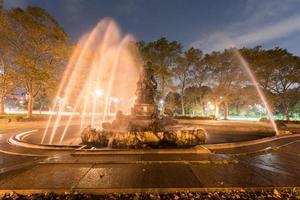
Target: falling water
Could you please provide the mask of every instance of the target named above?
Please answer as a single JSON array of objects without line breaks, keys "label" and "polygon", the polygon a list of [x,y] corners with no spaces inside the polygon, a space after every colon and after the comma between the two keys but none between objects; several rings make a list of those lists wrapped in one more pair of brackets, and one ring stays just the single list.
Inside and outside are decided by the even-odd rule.
[{"label": "falling water", "polygon": [[[112,19],[107,18],[100,21],[92,31],[84,35],[78,43],[67,66],[58,90],[57,98],[53,104],[52,110],[57,110],[57,115],[49,117],[41,142],[50,144],[57,143],[62,144],[67,134],[71,134],[75,137],[79,135],[83,128],[89,125],[97,128],[112,115],[111,108],[113,105],[128,115],[132,106],[132,99],[135,95],[136,83],[139,77],[140,65],[136,55],[136,51],[133,46],[134,38],[129,35],[122,36],[117,25]],[[80,128],[75,132],[68,129],[73,124],[80,124]],[[67,108],[71,109],[73,114],[67,117],[63,115]]]},{"label": "falling water", "polygon": [[234,50],[235,55],[238,59],[242,65],[245,69],[257,91],[259,96],[267,111],[267,113],[273,128],[276,133],[276,135],[279,135],[279,131],[273,117],[271,109],[269,105],[263,92],[259,86],[259,85],[249,65],[240,53],[235,47]]},{"label": "falling water", "polygon": [[225,34],[220,34],[219,36],[221,41],[228,46],[234,47],[233,48],[233,49],[235,56],[239,61],[245,70],[255,88],[263,104],[267,111],[267,114],[271,123],[272,127],[277,135],[279,135],[279,131],[273,117],[271,109],[266,98],[257,81],[255,76],[252,71],[250,66],[244,58],[240,53],[236,47],[236,46],[232,40]]}]

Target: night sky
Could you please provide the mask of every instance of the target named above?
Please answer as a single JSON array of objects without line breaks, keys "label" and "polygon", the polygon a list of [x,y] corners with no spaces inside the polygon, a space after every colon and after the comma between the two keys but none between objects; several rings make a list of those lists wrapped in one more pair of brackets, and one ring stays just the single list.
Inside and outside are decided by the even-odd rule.
[{"label": "night sky", "polygon": [[300,0],[193,0],[4,0],[4,5],[6,8],[19,7],[25,8],[29,5],[39,6],[45,9],[62,25],[74,42],[85,32],[90,30],[98,21],[107,16],[114,18],[119,24],[124,33],[131,33],[139,40],[152,41],[164,36],[171,40],[178,40],[187,48],[192,46],[203,49],[206,52],[217,50],[234,45],[240,47],[244,46],[251,47],[261,44],[265,48],[271,48],[275,46],[279,46],[287,49],[296,55],[300,55]]}]

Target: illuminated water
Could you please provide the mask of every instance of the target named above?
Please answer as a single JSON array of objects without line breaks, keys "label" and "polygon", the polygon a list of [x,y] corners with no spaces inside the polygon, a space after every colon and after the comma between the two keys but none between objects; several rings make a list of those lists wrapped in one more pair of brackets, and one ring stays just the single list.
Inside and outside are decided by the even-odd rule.
[{"label": "illuminated water", "polygon": [[258,83],[255,76],[254,75],[249,65],[243,57],[236,48],[234,51],[235,55],[238,59],[246,71],[249,76],[250,79],[257,91],[259,96],[267,111],[267,114],[270,121],[274,130],[276,133],[276,135],[279,135],[279,131],[273,117],[271,108],[270,107],[265,96]]},{"label": "illuminated water", "polygon": [[[106,18],[98,23],[94,29],[82,37],[76,46],[68,64],[58,90],[56,99],[51,110],[57,110],[57,115],[51,115],[48,120],[46,128],[43,135],[41,143],[45,143],[54,144],[54,138],[60,137],[55,143],[63,143],[69,127],[75,120],[80,121],[80,129],[75,133],[72,131],[73,136],[79,136],[82,129],[88,125],[99,128],[103,121],[107,121],[109,116],[113,115],[116,110],[121,110],[125,113],[130,113],[130,109],[134,101],[136,86],[138,80],[140,68],[140,64],[137,58],[136,51],[133,44],[134,38],[129,35],[122,35],[117,25],[112,19]],[[79,116],[73,115],[66,117],[62,115],[65,110],[79,113]],[[57,128],[66,125],[63,131],[58,133]]]}]

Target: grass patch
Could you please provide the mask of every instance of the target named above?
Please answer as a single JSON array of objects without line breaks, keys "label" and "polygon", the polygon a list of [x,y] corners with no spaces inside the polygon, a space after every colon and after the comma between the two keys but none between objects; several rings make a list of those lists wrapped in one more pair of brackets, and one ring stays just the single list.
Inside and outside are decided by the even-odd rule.
[{"label": "grass patch", "polygon": [[48,115],[44,114],[33,114],[31,118],[27,118],[27,115],[25,114],[1,114],[0,117],[0,121],[9,123],[11,122],[15,122],[32,121],[37,121],[44,120],[48,118]]}]

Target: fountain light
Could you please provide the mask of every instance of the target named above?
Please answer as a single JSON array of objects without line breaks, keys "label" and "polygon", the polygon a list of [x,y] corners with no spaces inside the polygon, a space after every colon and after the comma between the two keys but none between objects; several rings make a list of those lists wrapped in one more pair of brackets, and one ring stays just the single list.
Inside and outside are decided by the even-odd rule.
[{"label": "fountain light", "polygon": [[116,97],[114,97],[113,100],[114,103],[118,103],[118,98]]},{"label": "fountain light", "polygon": [[95,96],[97,97],[101,97],[103,95],[103,91],[100,89],[96,89],[95,92]]}]

